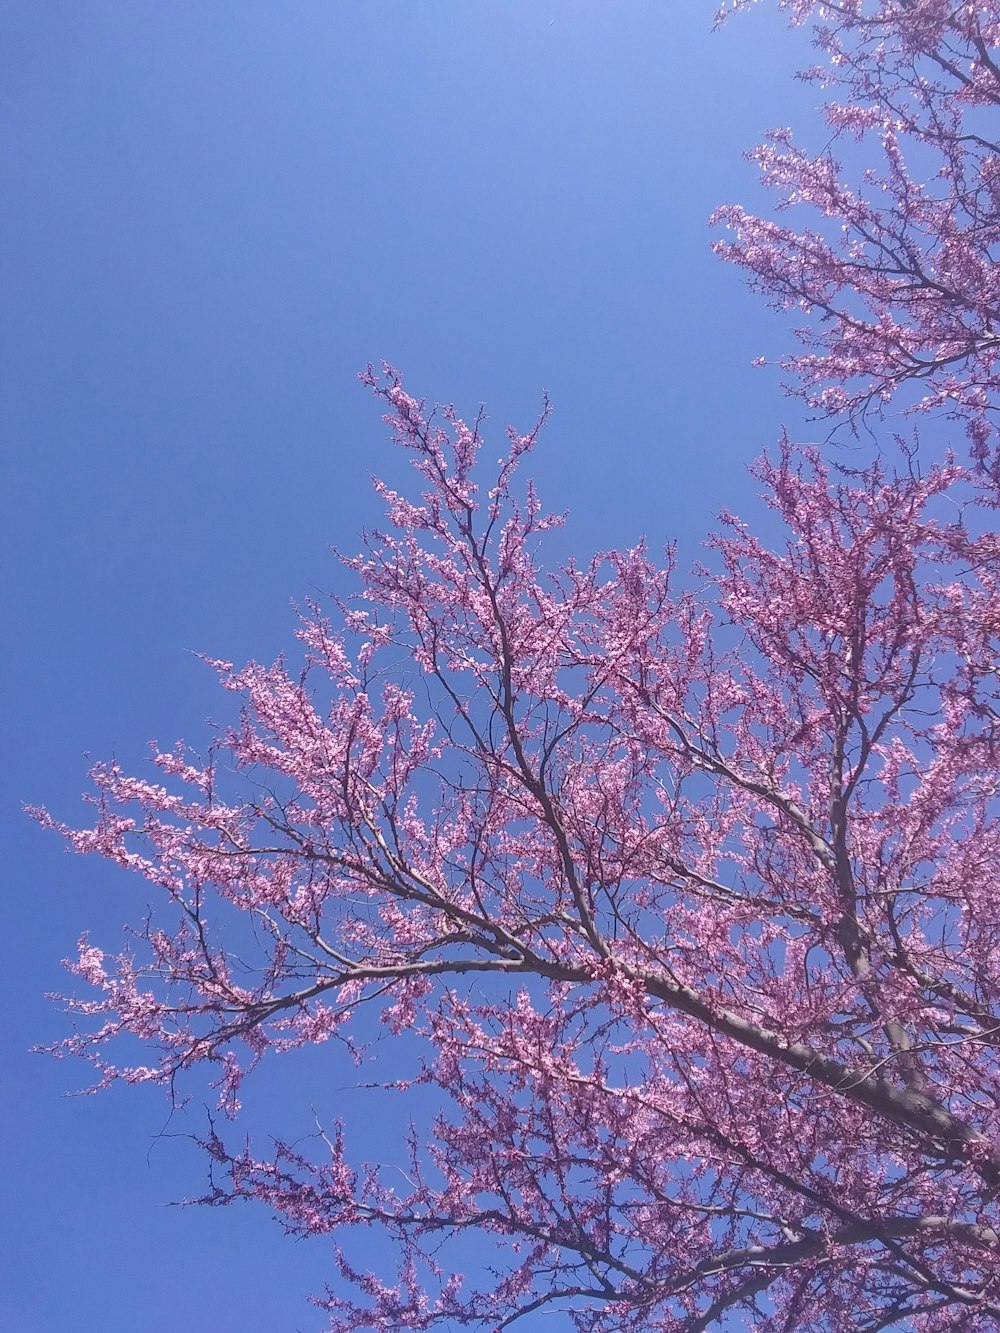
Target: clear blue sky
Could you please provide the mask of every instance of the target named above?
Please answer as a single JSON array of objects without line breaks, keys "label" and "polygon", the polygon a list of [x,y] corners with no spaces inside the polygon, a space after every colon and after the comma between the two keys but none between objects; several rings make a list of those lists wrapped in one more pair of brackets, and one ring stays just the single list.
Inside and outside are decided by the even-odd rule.
[{"label": "clear blue sky", "polygon": [[[164,1207],[204,1186],[202,1159],[184,1141],[148,1089],[70,1100],[87,1070],[25,1052],[64,1033],[66,1021],[42,996],[64,984],[59,965],[85,927],[110,948],[151,897],[144,886],[68,853],[19,814],[22,800],[75,819],[89,754],[143,766],[149,738],[203,740],[206,716],[225,716],[227,701],[190,653],[269,659],[291,644],[290,600],[345,584],[328,546],[351,550],[377,512],[367,473],[406,477],[356,371],[384,357],[404,370],[410,390],[472,411],[484,400],[495,425],[531,423],[546,388],[557,410],[532,468],[550,505],[572,510],[564,550],[679,538],[687,559],[719,507],[754,508],[744,465],[796,415],[771,374],[750,371],[750,358],[786,347],[786,329],[710,254],[705,218],[716,203],[757,198],[752,172],[739,154],[772,124],[815,125],[810,93],[790,81],[802,45],[766,7],[714,36],[706,0],[0,0],[2,212],[0,246],[6,757],[2,773],[5,833],[4,1092],[4,1321],[19,1333],[316,1330],[323,1321],[303,1300],[327,1276],[329,1244],[287,1242],[262,1212]],[[251,1099],[250,1122],[290,1134],[320,1111],[372,1124],[321,1059],[277,1062]]]}]

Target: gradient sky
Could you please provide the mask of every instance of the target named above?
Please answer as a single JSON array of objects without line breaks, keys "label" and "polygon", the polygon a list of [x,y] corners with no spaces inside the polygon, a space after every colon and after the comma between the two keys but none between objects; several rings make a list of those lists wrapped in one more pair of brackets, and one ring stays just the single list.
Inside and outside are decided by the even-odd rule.
[{"label": "gradient sky", "polygon": [[[207,716],[226,718],[229,702],[193,652],[241,660],[291,648],[292,600],[348,586],[328,547],[351,551],[378,511],[367,476],[407,479],[356,371],[383,357],[402,368],[410,391],[473,412],[484,401],[494,427],[530,425],[547,389],[556,411],[531,467],[545,501],[572,514],[557,553],[678,538],[685,564],[720,507],[757,511],[744,466],[787,422],[800,439],[807,428],[771,373],[749,370],[751,358],[787,348],[787,329],[710,253],[706,217],[717,203],[759,197],[742,151],[773,124],[815,127],[814,93],[790,81],[804,47],[766,6],[713,35],[709,0],[0,0],[2,389],[4,696],[8,757],[0,776],[5,827],[4,1122],[3,1320],[20,1333],[318,1330],[324,1321],[303,1299],[328,1276],[330,1243],[285,1241],[264,1211],[176,1209],[165,1205],[205,1188],[203,1160],[182,1136],[204,1125],[200,1104],[169,1121],[161,1094],[141,1088],[71,1099],[87,1069],[26,1052],[65,1033],[68,1021],[43,996],[64,984],[59,963],[85,928],[110,949],[152,896],[143,884],[67,853],[20,814],[20,803],[45,803],[61,818],[78,818],[89,753],[144,771],[149,739],[204,741]],[[277,1062],[248,1097],[251,1126],[307,1133],[312,1111],[356,1123],[361,1149],[380,1150],[378,1116],[327,1052]]]}]

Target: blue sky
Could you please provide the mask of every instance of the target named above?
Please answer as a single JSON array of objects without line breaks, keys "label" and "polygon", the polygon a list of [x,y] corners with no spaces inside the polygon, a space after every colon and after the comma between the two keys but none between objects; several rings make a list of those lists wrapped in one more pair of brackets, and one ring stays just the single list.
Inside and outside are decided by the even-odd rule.
[{"label": "blue sky", "polygon": [[[744,467],[787,421],[800,438],[806,429],[772,373],[750,371],[750,359],[787,349],[788,331],[710,252],[706,216],[717,203],[758,198],[743,152],[771,125],[815,126],[814,94],[790,80],[804,46],[766,7],[712,35],[712,0],[169,0],[1,0],[0,5],[0,169],[6,205],[0,224],[4,619],[8,758],[2,770],[8,955],[0,979],[5,1026],[3,1287],[10,1328],[95,1333],[320,1328],[303,1297],[327,1276],[329,1244],[285,1241],[263,1212],[165,1207],[205,1187],[203,1165],[156,1093],[141,1089],[68,1099],[87,1071],[26,1052],[67,1030],[43,994],[64,984],[59,966],[84,928],[110,948],[151,897],[143,885],[69,854],[20,815],[21,801],[76,818],[89,754],[142,768],[150,738],[203,740],[206,716],[225,717],[227,701],[192,653],[269,660],[291,644],[291,600],[348,586],[328,547],[351,551],[378,511],[367,476],[407,477],[356,371],[383,357],[402,368],[411,392],[487,410],[496,429],[533,422],[545,389],[556,411],[532,465],[544,500],[572,515],[558,541],[566,552],[677,538],[687,561],[718,508],[756,509]],[[291,1059],[261,1079],[250,1120],[280,1130],[332,1105],[378,1150],[371,1114],[321,1062]]]}]

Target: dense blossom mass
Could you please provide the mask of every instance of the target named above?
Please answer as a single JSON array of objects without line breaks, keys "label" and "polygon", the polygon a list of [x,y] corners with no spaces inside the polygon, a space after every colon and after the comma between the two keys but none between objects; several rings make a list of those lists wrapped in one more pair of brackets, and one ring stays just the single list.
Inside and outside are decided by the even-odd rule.
[{"label": "dense blossom mass", "polygon": [[[392,375],[375,386],[426,487],[417,502],[382,487],[391,525],[353,565],[364,592],[337,634],[317,611],[302,622],[307,672],[216,663],[224,685],[244,696],[243,722],[225,739],[225,765],[160,753],[165,786],[98,768],[99,822],[70,841],[145,875],[178,910],[145,932],[141,953],[113,960],[85,941],[75,969],[104,996],[77,1005],[105,1025],[67,1045],[97,1059],[103,1077],[173,1079],[198,1060],[219,1062],[222,1103],[233,1110],[241,1076],[269,1051],[326,1039],[371,999],[390,1028],[419,1032],[428,1054],[418,1081],[438,1087],[445,1103],[430,1145],[405,1163],[412,1189],[352,1164],[339,1134],[321,1162],[284,1150],[268,1162],[209,1141],[230,1193],[264,1199],[295,1229],[310,1234],[378,1221],[400,1238],[403,1281],[387,1288],[345,1266],[368,1300],[330,1296],[331,1329],[503,1326],[516,1312],[558,1301],[582,1329],[709,1329],[728,1309],[766,1308],[796,1328],[880,1328],[893,1315],[923,1329],[994,1327],[1000,1312],[994,1201],[1000,1174],[996,1129],[1000,831],[996,819],[996,536],[971,537],[944,499],[970,493],[970,477],[955,463],[892,479],[876,468],[845,477],[788,447],[756,471],[788,535],[771,550],[734,519],[714,541],[721,571],[708,595],[674,591],[672,573],[639,548],[545,575],[535,554],[548,520],[530,490],[515,498],[515,467],[535,437],[517,437],[485,498],[471,480],[479,436],[452,415],[435,425]],[[491,1290],[444,1279],[441,1233],[480,1229],[509,1264]],[[151,1068],[114,1070],[102,1052],[120,1032],[135,1033],[159,1052]],[[223,795],[220,769],[254,775],[242,801]],[[220,898],[254,929],[226,928]]]},{"label": "dense blossom mass", "polygon": [[831,137],[816,153],[799,146],[789,129],[776,130],[752,155],[791,221],[755,216],[738,206],[721,207],[715,217],[733,233],[716,248],[749,271],[755,285],[783,307],[804,312],[809,319],[798,332],[805,349],[785,362],[805,400],[826,413],[850,412],[856,420],[889,402],[916,412],[939,408],[966,424],[979,460],[995,471],[1000,464],[995,432],[995,410],[1000,378],[1000,150],[997,129],[1000,100],[1000,6],[996,0],[844,0],[838,4],[785,0],[797,22],[814,17],[821,62],[802,76],[830,93],[825,112]]},{"label": "dense blossom mass", "polygon": [[[991,473],[993,167],[982,115],[993,83],[994,6],[906,0],[845,4],[821,9],[833,77],[862,92],[880,60],[878,93],[829,112],[839,129],[880,134],[893,174],[875,180],[881,203],[847,194],[829,157],[812,162],[783,141],[760,151],[769,177],[851,223],[842,237],[801,236],[727,210],[740,235],[733,252],[768,289],[826,313],[797,367],[809,385],[846,385],[836,407],[884,397],[908,378],[970,423],[974,458],[847,467],[786,442],[753,469],[781,536],[767,542],[726,514],[693,588],[643,546],[556,568],[542,562],[549,517],[518,469],[538,436],[512,434],[499,466],[486,468],[479,427],[409,396],[393,370],[364,375],[421,480],[409,496],[379,483],[388,521],[350,565],[358,596],[341,606],[309,608],[298,628],[305,667],[211,664],[242,703],[241,719],[204,759],[177,746],[158,755],[155,782],[98,766],[93,827],[63,830],[76,851],[98,854],[146,878],[162,903],[117,958],[85,938],[72,968],[88,989],[71,1003],[84,1022],[62,1049],[93,1060],[101,1081],[159,1081],[172,1091],[200,1065],[214,1069],[222,1111],[238,1115],[241,1082],[261,1060],[328,1039],[334,1063],[382,1031],[422,1058],[396,1090],[431,1089],[438,1111],[433,1123],[367,1165],[352,1148],[351,1125],[326,1124],[311,1145],[236,1146],[217,1123],[204,1135],[214,1177],[208,1201],[263,1200],[296,1234],[333,1236],[339,1266],[321,1303],[332,1333],[529,1326],[536,1311],[587,1333],[729,1329],[983,1331],[1000,1327],[1000,1062],[1000,855],[998,715],[1000,537],[984,521],[997,497]],[[397,1268],[378,1277],[352,1255],[352,1230],[376,1227],[394,1241]],[[945,161],[918,186],[902,168],[901,138]]]}]

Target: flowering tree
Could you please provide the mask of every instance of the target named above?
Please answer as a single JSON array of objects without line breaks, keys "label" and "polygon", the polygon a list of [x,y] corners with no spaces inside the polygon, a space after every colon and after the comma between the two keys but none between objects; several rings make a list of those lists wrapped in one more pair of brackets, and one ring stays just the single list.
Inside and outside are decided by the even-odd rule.
[{"label": "flowering tree", "polygon": [[[909,387],[902,401],[911,410],[943,409],[966,423],[977,459],[1000,476],[994,422],[1000,378],[1000,154],[995,122],[1000,96],[1000,7],[996,0],[783,0],[798,23],[817,14],[816,43],[824,60],[802,76],[835,93],[824,110],[833,139],[817,156],[797,146],[787,129],[775,131],[753,154],[766,184],[777,192],[779,210],[802,206],[811,210],[815,225],[801,230],[729,205],[715,214],[734,234],[716,248],[748,271],[754,284],[780,306],[816,317],[798,331],[805,350],[786,361],[806,402],[826,413],[850,412],[856,419]],[[860,167],[847,172],[833,154],[838,144]],[[735,0],[730,9],[744,8],[748,0]]]},{"label": "flowering tree", "polygon": [[[103,1022],[64,1045],[95,1060],[102,1079],[174,1081],[200,1061],[218,1064],[222,1106],[235,1114],[240,1080],[263,1056],[350,1031],[360,1009],[374,1004],[390,1029],[418,1034],[426,1059],[411,1081],[438,1089],[444,1104],[429,1144],[410,1143],[406,1179],[355,1163],[339,1127],[313,1158],[279,1144],[269,1161],[207,1137],[217,1177],[209,1201],[260,1198],[304,1235],[380,1224],[400,1243],[400,1280],[387,1286],[340,1257],[342,1285],[325,1299],[332,1329],[504,1328],[529,1311],[555,1305],[580,1330],[723,1328],[727,1312],[766,1311],[769,1328],[994,1328],[999,1317],[996,1011],[1000,998],[994,578],[1000,546],[935,513],[970,480],[954,463],[917,477],[830,473],[817,456],[785,450],[756,471],[789,536],[773,551],[732,518],[714,541],[720,571],[707,594],[681,593],[642,547],[542,575],[536,549],[551,520],[514,471],[536,436],[516,437],[484,498],[472,480],[480,436],[449,412],[435,423],[391,374],[374,386],[425,487],[415,502],[381,486],[391,526],[352,564],[363,593],[334,630],[316,610],[302,621],[306,671],[215,663],[224,685],[244,696],[244,715],[213,762],[160,753],[163,787],[101,766],[96,827],[66,836],[155,883],[173,910],[141,931],[138,950],[113,960],[85,940],[73,969],[98,992],[74,1008]],[[485,1235],[496,1280],[474,1290],[452,1273],[442,1236]],[[157,1053],[149,1068],[114,1068],[105,1049],[128,1033]],[[225,791],[231,770],[253,777],[240,800]]]},{"label": "flowering tree", "polygon": [[[316,606],[301,621],[305,668],[212,665],[243,702],[242,719],[205,760],[178,748],[157,755],[162,784],[99,766],[94,827],[62,830],[77,851],[103,855],[154,884],[164,906],[117,959],[84,940],[72,969],[91,989],[71,1004],[88,1021],[61,1048],[93,1060],[100,1079],[177,1084],[201,1066],[216,1070],[222,1110],[236,1116],[241,1082],[262,1058],[333,1039],[355,1054],[379,1023],[423,1058],[396,1090],[434,1089],[440,1114],[375,1166],[356,1160],[348,1126],[327,1125],[316,1149],[234,1147],[214,1125],[204,1139],[214,1175],[207,1203],[256,1198],[303,1236],[381,1227],[398,1246],[399,1272],[383,1282],[338,1248],[339,1282],[323,1299],[331,1330],[503,1329],[544,1310],[589,1333],[625,1330],[992,1330],[1000,1320],[1000,1064],[1000,823],[998,819],[998,536],[965,525],[991,457],[993,157],[979,126],[992,84],[990,6],[906,0],[868,6],[844,0],[820,38],[854,100],[829,112],[834,129],[881,134],[889,173],[869,182],[877,202],[848,193],[829,157],[812,161],[781,137],[759,152],[768,180],[848,227],[842,236],[800,235],[729,208],[729,250],[771,294],[824,313],[794,366],[819,405],[859,409],[909,381],[968,421],[979,467],[839,469],[786,444],[754,472],[786,536],[769,546],[727,515],[694,592],[642,547],[544,573],[539,549],[553,523],[517,470],[538,434],[516,435],[484,492],[479,428],[409,397],[394,372],[365,375],[422,481],[411,500],[380,484],[389,523],[350,564],[360,591],[330,622]],[[931,186],[914,185],[902,166],[901,139],[946,164]],[[475,1280],[458,1276],[469,1235],[488,1248]],[[148,1063],[127,1063],[136,1038]]]}]

